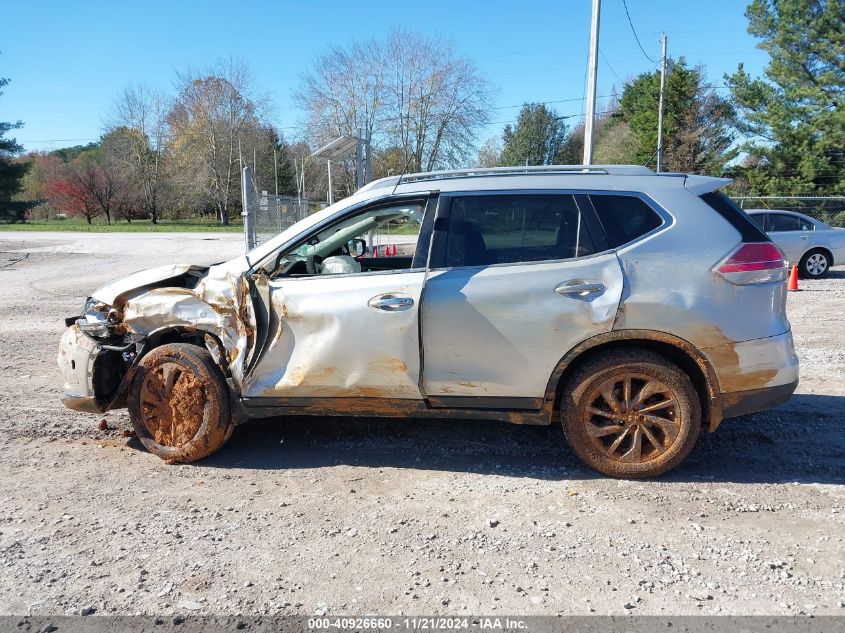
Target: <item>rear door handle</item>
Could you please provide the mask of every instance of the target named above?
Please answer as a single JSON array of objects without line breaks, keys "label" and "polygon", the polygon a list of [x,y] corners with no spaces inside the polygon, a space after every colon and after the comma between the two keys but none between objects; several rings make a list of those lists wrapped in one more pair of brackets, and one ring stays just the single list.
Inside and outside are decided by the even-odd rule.
[{"label": "rear door handle", "polygon": [[606,291],[605,285],[600,282],[580,280],[571,280],[562,283],[555,288],[555,292],[560,295],[583,300],[591,300],[600,296]]},{"label": "rear door handle", "polygon": [[389,312],[395,312],[407,310],[414,306],[414,300],[410,297],[387,293],[371,298],[368,303],[368,306],[373,309]]}]

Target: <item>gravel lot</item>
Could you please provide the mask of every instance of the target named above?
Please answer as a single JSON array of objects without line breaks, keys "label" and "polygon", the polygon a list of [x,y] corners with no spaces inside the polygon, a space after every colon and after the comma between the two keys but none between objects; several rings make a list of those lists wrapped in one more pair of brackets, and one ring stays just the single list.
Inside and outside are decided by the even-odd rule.
[{"label": "gravel lot", "polygon": [[789,311],[802,364],[800,393],[776,411],[726,421],[717,434],[703,436],[688,462],[667,477],[646,483],[603,479],[582,467],[565,445],[559,428],[521,428],[493,422],[378,420],[272,419],[240,427],[220,453],[195,465],[168,466],[120,435],[130,425],[125,410],[104,416],[112,430],[98,431],[101,418],[72,412],[60,405],[60,381],[55,359],[64,317],[78,312],[86,294],[105,281],[137,269],[171,261],[212,261],[237,254],[242,244],[239,234],[94,234],[0,233],[0,614],[361,614],[365,613],[412,614],[845,614],[845,269],[835,270],[829,280],[802,283],[805,292],[789,294]]}]

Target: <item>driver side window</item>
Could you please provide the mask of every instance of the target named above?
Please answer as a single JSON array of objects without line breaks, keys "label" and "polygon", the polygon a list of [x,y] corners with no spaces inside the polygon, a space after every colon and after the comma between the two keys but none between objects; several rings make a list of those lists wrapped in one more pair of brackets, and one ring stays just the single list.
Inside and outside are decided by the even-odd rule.
[{"label": "driver side window", "polygon": [[394,203],[368,208],[346,217],[310,235],[292,248],[278,253],[264,267],[271,278],[364,273],[412,269],[414,262],[425,206],[423,202],[415,201],[399,204]]}]

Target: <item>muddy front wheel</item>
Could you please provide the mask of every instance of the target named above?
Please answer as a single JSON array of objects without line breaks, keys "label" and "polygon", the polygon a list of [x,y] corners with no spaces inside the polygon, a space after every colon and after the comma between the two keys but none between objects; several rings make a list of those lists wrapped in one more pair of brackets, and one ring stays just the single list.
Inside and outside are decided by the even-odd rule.
[{"label": "muddy front wheel", "polygon": [[570,446],[585,464],[606,475],[628,478],[642,478],[660,475],[680,464],[690,453],[698,437],[701,423],[701,408],[697,394],[688,376],[676,365],[664,357],[646,350],[631,350],[611,352],[588,362],[578,370],[567,383],[561,404],[561,414],[564,431]]},{"label": "muddy front wheel", "polygon": [[128,393],[128,405],[131,422],[138,437],[147,450],[170,463],[190,462],[204,458],[219,449],[230,436],[234,426],[229,406],[228,389],[224,377],[207,350],[189,344],[167,344],[154,349],[140,360]]}]

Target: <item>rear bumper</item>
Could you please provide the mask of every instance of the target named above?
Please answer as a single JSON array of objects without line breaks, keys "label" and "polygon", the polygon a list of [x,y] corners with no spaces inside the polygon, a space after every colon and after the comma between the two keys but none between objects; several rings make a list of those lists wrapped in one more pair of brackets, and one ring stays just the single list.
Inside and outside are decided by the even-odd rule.
[{"label": "rear bumper", "polygon": [[770,409],[786,402],[791,396],[798,386],[798,379],[791,383],[777,386],[731,393],[723,394],[722,398],[723,406],[723,418],[740,416]]},{"label": "rear bumper", "polygon": [[792,335],[790,331],[779,335],[710,347],[702,350],[709,360],[717,375],[721,392],[723,395],[791,384],[798,380],[799,362],[795,351]]},{"label": "rear bumper", "polygon": [[799,362],[795,351],[791,331],[780,335],[708,348],[703,350],[715,369],[720,385],[723,418],[748,414],[772,408],[788,400],[797,387],[799,379]]}]

